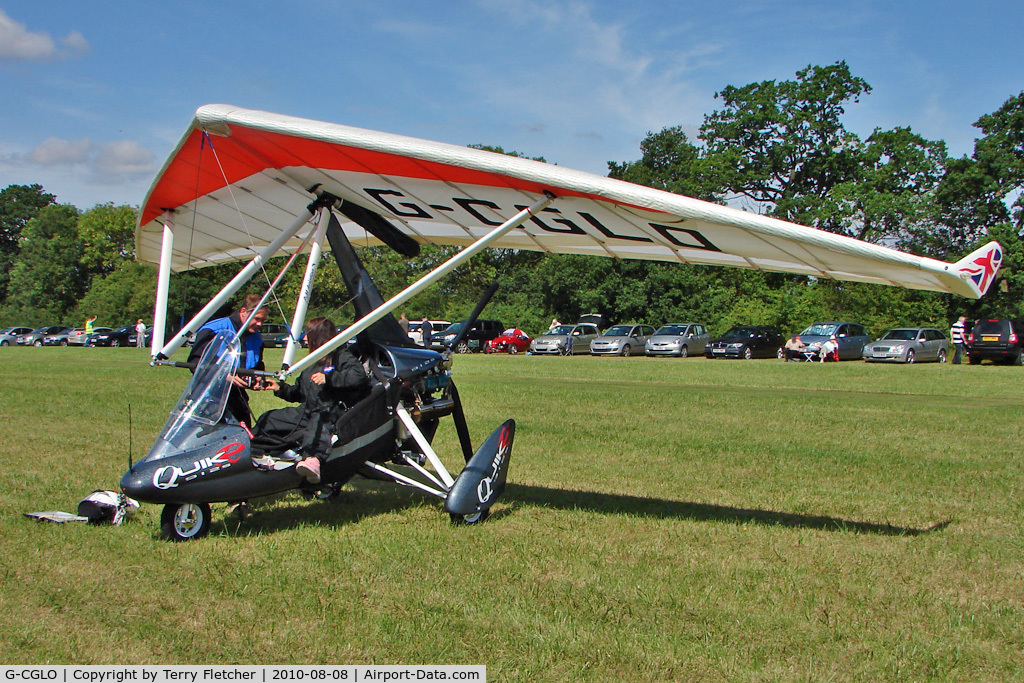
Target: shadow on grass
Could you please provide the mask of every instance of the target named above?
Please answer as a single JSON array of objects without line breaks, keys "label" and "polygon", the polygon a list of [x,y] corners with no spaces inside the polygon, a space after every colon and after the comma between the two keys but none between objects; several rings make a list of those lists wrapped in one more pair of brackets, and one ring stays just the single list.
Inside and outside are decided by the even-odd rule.
[{"label": "shadow on grass", "polygon": [[[897,536],[917,536],[941,530],[951,523],[947,520],[922,528],[873,523],[826,516],[809,515],[589,491],[580,491],[524,485],[509,484],[491,521],[515,514],[516,507],[530,505],[561,510],[584,510],[609,514],[644,516],[654,518],[737,523],[752,523],[771,526]],[[335,528],[359,522],[369,517],[400,512],[405,509],[422,506],[436,508],[439,521],[449,518],[437,500],[408,490],[373,482],[357,480],[349,483],[339,495],[323,501],[304,498],[295,492],[254,500],[251,513],[243,522],[233,515],[224,517],[215,505],[211,530],[212,535],[257,535],[310,526]]]},{"label": "shadow on grass", "polygon": [[699,521],[721,521],[733,523],[754,523],[764,525],[900,536],[916,536],[941,530],[950,524],[949,519],[923,528],[917,528],[855,521],[841,518],[752,509],[587,491],[577,491],[522,485],[509,484],[503,497],[506,503],[529,504],[564,510],[580,509],[611,514],[625,514],[659,518],[689,519]]}]

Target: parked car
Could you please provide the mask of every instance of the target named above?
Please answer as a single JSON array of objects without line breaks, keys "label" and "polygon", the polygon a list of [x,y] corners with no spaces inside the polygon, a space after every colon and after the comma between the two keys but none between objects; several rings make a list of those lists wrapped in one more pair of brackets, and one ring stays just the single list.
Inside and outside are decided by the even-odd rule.
[{"label": "parked car", "polygon": [[[463,336],[458,345],[453,351],[457,353],[464,353],[481,350],[487,342],[502,335],[504,328],[501,322],[496,320],[484,320],[478,319],[470,330]],[[466,320],[453,323],[439,334],[434,334],[434,345],[449,346],[464,329]]]},{"label": "parked car", "polygon": [[535,354],[550,354],[561,355],[584,354],[589,353],[591,341],[599,336],[600,331],[597,325],[593,323],[585,322],[574,325],[560,325],[553,327],[546,333],[537,337],[531,342],[530,351]]},{"label": "parked car", "polygon": [[260,333],[264,342],[264,347],[275,348],[282,348],[286,346],[289,338],[288,326],[283,324],[265,323],[261,326]]},{"label": "parked car", "polygon": [[985,359],[1017,365],[1022,365],[1022,335],[1024,335],[1024,323],[1017,319],[984,319],[976,321],[967,338],[966,349],[970,364],[978,364]]},{"label": "parked car", "polygon": [[[83,344],[84,335],[84,328],[75,328],[53,335],[44,336],[42,341],[44,346],[67,346],[73,343]],[[76,341],[72,342],[73,337]]]},{"label": "parked car", "polygon": [[835,335],[838,347],[839,360],[858,360],[862,358],[864,346],[872,340],[863,325],[855,323],[843,322],[818,322],[809,326],[798,335],[803,343],[810,347],[819,346]]},{"label": "parked car", "polygon": [[700,353],[711,339],[706,326],[694,323],[672,323],[661,326],[647,341],[645,345],[645,354],[649,356],[671,356],[686,357],[694,352]]},{"label": "parked car", "polygon": [[644,346],[655,331],[652,326],[639,324],[623,324],[614,326],[606,330],[599,336],[590,342],[590,354],[595,355],[617,355],[626,356],[643,353]]},{"label": "parked car", "polygon": [[783,337],[780,331],[770,326],[734,326],[724,334],[708,343],[705,347],[704,354],[707,358],[717,358],[730,357],[747,359],[758,358],[775,358],[779,348],[783,342]]},{"label": "parked car", "polygon": [[[409,336],[416,344],[423,345],[421,326],[423,321],[410,321],[410,327]],[[451,321],[439,320],[427,320],[431,323],[432,333],[432,340],[451,325]]]},{"label": "parked car", "polygon": [[32,328],[26,327],[9,327],[0,329],[0,346],[9,346],[16,343],[16,340],[18,336],[29,334],[33,331]]},{"label": "parked car", "polygon": [[70,329],[68,326],[47,326],[38,328],[16,338],[17,345],[30,345],[40,347],[43,345],[43,338],[49,335],[55,335]]},{"label": "parked car", "polygon": [[[85,346],[98,347],[132,347],[136,345],[136,334],[135,325],[131,324],[111,330],[95,331],[87,339]],[[150,336],[152,334],[151,330],[147,330]]]},{"label": "parked car", "polygon": [[895,328],[888,331],[877,340],[864,346],[863,355],[865,361],[874,362],[878,361],[908,363],[928,361],[946,362],[949,351],[949,343],[943,331],[932,328]]},{"label": "parked car", "polygon": [[484,349],[486,353],[493,353],[504,352],[513,355],[529,349],[532,338],[522,330],[517,328],[510,328],[503,331],[501,335],[487,342]]}]

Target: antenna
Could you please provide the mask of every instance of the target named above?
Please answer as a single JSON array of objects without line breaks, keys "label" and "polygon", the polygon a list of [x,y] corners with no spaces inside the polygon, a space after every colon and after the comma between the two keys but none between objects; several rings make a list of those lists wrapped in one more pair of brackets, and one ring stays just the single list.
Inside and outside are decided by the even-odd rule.
[{"label": "antenna", "polygon": [[129,472],[133,471],[132,444],[132,419],[131,406],[129,401],[128,406],[128,416],[129,438],[129,451],[128,455],[129,461]]}]

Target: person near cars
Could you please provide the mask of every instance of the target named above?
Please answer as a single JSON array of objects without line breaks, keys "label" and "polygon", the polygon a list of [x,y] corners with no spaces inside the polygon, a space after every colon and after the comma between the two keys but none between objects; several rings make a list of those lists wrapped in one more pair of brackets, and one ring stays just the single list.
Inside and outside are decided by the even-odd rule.
[{"label": "person near cars", "polygon": [[94,332],[94,323],[98,316],[94,315],[90,318],[86,319],[84,324],[85,334],[86,338]]},{"label": "person near cars", "polygon": [[819,352],[819,361],[823,363],[826,362],[839,361],[839,357],[838,352],[839,346],[837,338],[833,335],[827,340],[822,343]]},{"label": "person near cars", "polygon": [[[266,380],[266,387],[282,400],[303,405],[268,411],[261,416],[255,428],[256,439],[267,433],[279,435],[286,441],[291,441],[302,459],[294,467],[309,483],[319,483],[322,466],[330,452],[334,426],[347,409],[367,394],[370,386],[369,378],[363,366],[353,354],[344,348],[339,348],[303,372],[294,386],[271,379]],[[330,340],[335,334],[335,326],[328,318],[313,318],[305,330],[310,353]]]},{"label": "person near cars", "polygon": [[141,318],[138,319],[135,327],[136,335],[136,348],[145,348],[145,339],[146,325]]},{"label": "person near cars", "polygon": [[557,318],[553,318],[550,324],[549,328],[549,332],[555,328],[562,325],[561,324],[560,322]]},{"label": "person near cars", "polygon": [[961,364],[962,358],[965,351],[965,316],[960,316],[958,320],[951,327],[950,334],[951,340],[955,347],[954,357],[951,364]]},{"label": "person near cars", "polygon": [[785,359],[787,362],[793,360],[797,361],[804,360],[803,350],[808,346],[802,342],[799,336],[794,334],[786,343],[784,347],[785,353]]},{"label": "person near cars", "polygon": [[404,311],[400,316],[398,322],[404,333],[408,336],[410,329],[410,322]]},{"label": "person near cars", "polygon": [[432,342],[432,325],[426,316],[424,316],[421,323],[421,327],[422,343],[424,347],[430,349]]},{"label": "person near cars", "polygon": [[[269,309],[264,306],[253,314],[255,307],[259,304],[261,296],[255,294],[248,294],[239,309],[228,316],[209,321],[198,330],[187,361],[194,366],[217,333],[226,330],[236,333],[241,330],[244,322],[252,316],[251,320],[239,339],[242,352],[240,368],[250,370],[265,370],[263,358],[264,344],[259,330],[269,315]],[[228,399],[227,408],[236,419],[248,429],[252,424],[252,417],[246,388],[263,389],[259,383],[253,383],[240,376],[233,375],[229,378],[232,385]]]}]

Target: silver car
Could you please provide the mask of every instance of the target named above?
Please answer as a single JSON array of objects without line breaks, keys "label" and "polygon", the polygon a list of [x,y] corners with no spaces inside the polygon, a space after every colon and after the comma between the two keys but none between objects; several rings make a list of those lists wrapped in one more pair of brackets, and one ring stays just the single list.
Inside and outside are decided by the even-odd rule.
[{"label": "silver car", "polygon": [[9,346],[16,343],[16,337],[32,332],[32,328],[26,327],[8,327],[6,328],[0,329],[0,346]]},{"label": "silver car", "polygon": [[590,342],[590,354],[595,355],[617,355],[626,356],[643,353],[644,345],[654,332],[654,328],[649,325],[633,324],[615,325],[606,330],[601,335]]},{"label": "silver car", "polygon": [[661,326],[645,344],[645,354],[649,356],[670,356],[687,357],[692,351],[701,354],[711,338],[705,325],[693,323],[671,323]]},{"label": "silver car", "polygon": [[942,331],[932,328],[894,328],[885,333],[881,338],[865,346],[863,353],[864,360],[873,362],[878,361],[909,363],[928,361],[946,362],[949,350],[948,340]]},{"label": "silver car", "polygon": [[798,335],[808,347],[819,347],[834,336],[838,345],[838,352],[839,360],[859,360],[862,356],[864,346],[871,340],[862,324],[846,322],[819,322],[811,325],[805,329]]},{"label": "silver car", "polygon": [[588,323],[580,323],[575,325],[559,325],[552,328],[546,333],[535,338],[531,343],[530,352],[534,354],[549,354],[562,355],[587,354],[590,350],[590,342],[599,336],[600,332],[596,324]]}]

